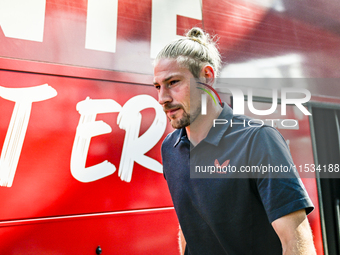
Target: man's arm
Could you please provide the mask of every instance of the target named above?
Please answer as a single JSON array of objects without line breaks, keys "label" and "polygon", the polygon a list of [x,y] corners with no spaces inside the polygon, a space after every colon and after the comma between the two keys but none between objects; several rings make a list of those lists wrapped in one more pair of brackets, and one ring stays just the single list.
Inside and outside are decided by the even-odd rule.
[{"label": "man's arm", "polygon": [[179,242],[180,254],[183,255],[184,255],[185,250],[186,246],[186,242],[182,231],[180,226],[179,228],[179,234],[178,239],[179,237]]},{"label": "man's arm", "polygon": [[283,250],[283,255],[316,255],[316,253],[313,242],[313,238],[310,226],[304,209],[303,209],[284,216],[271,223],[278,236],[281,242]]}]

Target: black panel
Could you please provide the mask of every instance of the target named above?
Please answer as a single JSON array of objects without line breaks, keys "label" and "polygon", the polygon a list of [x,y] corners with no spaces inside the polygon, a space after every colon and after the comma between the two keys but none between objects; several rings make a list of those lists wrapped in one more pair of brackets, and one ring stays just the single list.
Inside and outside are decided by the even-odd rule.
[{"label": "black panel", "polygon": [[[317,157],[318,163],[322,166],[332,164],[340,164],[339,137],[339,125],[338,121],[340,118],[340,111],[338,110],[317,108],[313,107],[312,109],[313,117],[313,122],[315,133]],[[320,185],[322,197],[324,215],[325,229],[327,237],[328,255],[336,254],[340,254],[339,243],[339,222],[337,210],[339,206],[340,194],[340,179],[335,177],[339,177],[340,173],[332,173],[332,174],[320,172]]]}]

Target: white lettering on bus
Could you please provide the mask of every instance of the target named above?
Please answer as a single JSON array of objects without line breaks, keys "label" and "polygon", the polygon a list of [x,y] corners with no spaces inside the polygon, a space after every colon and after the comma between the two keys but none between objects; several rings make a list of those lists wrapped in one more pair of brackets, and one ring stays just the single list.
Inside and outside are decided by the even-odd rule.
[{"label": "white lettering on bus", "polygon": [[86,31],[85,48],[89,49],[115,53],[116,49],[117,31],[117,26],[118,0],[88,0],[87,18]]},{"label": "white lettering on bus", "polygon": [[177,15],[179,15],[195,19],[202,20],[201,1],[197,0],[164,0],[160,1],[152,0],[152,11],[151,34],[151,52],[150,54],[151,58],[155,58],[158,52],[169,42],[177,38],[182,37],[177,35]]},{"label": "white lettering on bus", "polygon": [[[0,3],[0,25],[6,37],[34,41],[43,42],[45,21],[46,0],[2,0]],[[197,0],[169,0],[159,1],[153,0],[152,3],[150,57],[154,59],[156,55],[165,44],[170,41],[180,37],[177,33],[177,15],[202,20],[201,3]],[[87,49],[114,53],[116,52],[118,13],[118,0],[88,0],[87,5],[86,32],[84,47]]]},{"label": "white lettering on bus", "polygon": [[[126,132],[122,153],[118,175],[125,181],[130,182],[134,163],[135,162],[149,169],[159,173],[163,172],[161,163],[145,155],[143,155],[156,145],[161,138],[165,131],[167,123],[166,120],[166,116],[160,104],[152,97],[148,95],[139,95],[132,98],[126,102],[118,116],[117,123],[122,130],[123,128]],[[152,108],[156,110],[156,115],[153,122],[147,131],[142,136],[138,137],[140,129],[142,116],[141,116],[140,111],[148,108]]]},{"label": "white lettering on bus", "polygon": [[72,176],[80,182],[91,182],[105,177],[110,175],[116,171],[116,167],[107,160],[99,164],[86,168],[85,166],[90,143],[92,137],[109,133],[112,131],[111,127],[106,123],[102,121],[95,121],[97,114],[118,112],[122,109],[118,103],[111,99],[100,99],[94,100],[87,98],[87,99],[78,103],[76,109],[81,114],[72,150],[70,167]]},{"label": "white lettering on bus", "polygon": [[43,40],[44,27],[45,17],[45,12],[46,0],[2,0],[0,3],[0,25],[6,37],[42,42]]},{"label": "white lettering on bus", "polygon": [[[111,99],[99,99],[93,100],[89,98],[78,103],[76,108],[80,114],[80,119],[77,128],[74,142],[71,154],[70,168],[72,176],[80,182],[92,182],[110,175],[116,171],[116,167],[111,163],[107,161],[89,167],[85,167],[86,161],[91,139],[92,137],[105,134],[112,132],[111,127],[106,123],[102,121],[96,121],[97,114],[119,112],[117,123],[121,129],[126,131],[118,175],[123,181],[130,182],[132,177],[134,161],[142,166],[158,173],[163,173],[162,165],[156,160],[144,155],[147,152],[157,144],[163,135],[167,126],[166,116],[162,108],[154,98],[148,95],[138,95],[128,100],[123,107],[115,101]],[[15,102],[14,108],[1,153],[0,164],[0,186],[11,187],[13,183],[14,178],[26,133],[31,111],[32,103],[49,99],[57,96],[57,91],[49,85],[45,84],[44,85],[25,88],[10,88],[0,87],[0,97]],[[148,108],[153,108],[156,113],[152,124],[144,134],[139,136],[141,121],[141,111]]]},{"label": "white lettering on bus", "polygon": [[49,85],[45,84],[39,86],[23,88],[10,88],[0,87],[0,97],[15,102],[13,113],[10,122],[1,153],[0,164],[0,186],[4,186],[11,187],[12,185],[17,166],[25,136],[30,116],[32,104],[33,102],[37,102],[49,99],[54,97],[57,95],[57,91]]},{"label": "white lettering on bus", "polygon": [[[165,131],[166,125],[166,116],[162,108],[154,98],[148,95],[138,95],[127,101],[122,108],[118,103],[111,99],[106,99],[92,100],[88,98],[82,101],[77,104],[77,109],[81,115],[76,134],[71,157],[71,173],[75,179],[81,182],[92,182],[110,175],[116,171],[116,167],[112,163],[105,161],[99,164],[85,168],[85,165],[91,138],[95,136],[110,133],[112,130],[110,126],[102,121],[95,121],[96,115],[100,113],[120,112],[117,119],[117,123],[121,129],[126,131],[122,153],[118,174],[123,181],[130,182],[132,175],[134,163],[135,162],[155,172],[162,173],[162,165],[154,159],[143,155],[156,145],[161,138]],[[147,108],[154,108],[156,112],[155,119],[147,131],[142,136],[138,137],[141,123],[141,113],[139,112]]]}]

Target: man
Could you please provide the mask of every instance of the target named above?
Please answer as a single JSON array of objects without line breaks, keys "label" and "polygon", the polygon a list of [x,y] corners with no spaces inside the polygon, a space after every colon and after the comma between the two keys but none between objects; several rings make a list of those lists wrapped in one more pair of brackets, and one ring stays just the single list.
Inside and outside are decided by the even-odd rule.
[{"label": "man", "polygon": [[[313,206],[300,180],[293,175],[288,175],[288,178],[272,178],[270,174],[263,179],[253,175],[248,178],[240,178],[232,173],[227,173],[225,178],[190,178],[190,168],[193,164],[223,166],[232,165],[238,169],[243,165],[293,165],[287,146],[282,137],[274,128],[257,126],[247,127],[240,125],[213,125],[213,119],[226,119],[233,122],[248,120],[245,116],[233,116],[232,111],[227,105],[220,106],[207,97],[207,115],[201,115],[201,98],[202,90],[196,88],[202,83],[212,86],[221,63],[220,56],[212,40],[200,28],[192,28],[185,37],[170,43],[159,53],[155,61],[154,72],[154,85],[158,91],[159,101],[172,125],[176,130],[167,136],[162,145],[162,155],[164,172],[180,225],[181,254],[238,254],[282,254],[286,255],[295,254],[311,255],[315,253],[312,236],[306,214],[312,211]],[[190,85],[193,80],[201,81]]]}]

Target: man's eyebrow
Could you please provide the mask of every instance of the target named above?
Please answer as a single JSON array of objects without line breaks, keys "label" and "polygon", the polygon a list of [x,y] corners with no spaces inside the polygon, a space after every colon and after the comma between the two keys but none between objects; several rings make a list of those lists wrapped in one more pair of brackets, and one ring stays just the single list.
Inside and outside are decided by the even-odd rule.
[{"label": "man's eyebrow", "polygon": [[[162,82],[166,82],[177,76],[180,76],[180,74],[176,74],[172,75],[163,80]],[[152,83],[155,85],[160,85],[156,82]]]}]

